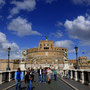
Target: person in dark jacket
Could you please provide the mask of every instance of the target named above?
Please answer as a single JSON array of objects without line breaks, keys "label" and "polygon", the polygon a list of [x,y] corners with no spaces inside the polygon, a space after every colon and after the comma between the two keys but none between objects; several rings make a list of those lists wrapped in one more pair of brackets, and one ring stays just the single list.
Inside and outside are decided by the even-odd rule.
[{"label": "person in dark jacket", "polygon": [[43,70],[43,82],[47,83],[46,82],[46,76],[47,72],[45,68]]},{"label": "person in dark jacket", "polygon": [[40,83],[43,82],[43,70],[40,66],[40,69],[38,69],[38,73],[40,78]]},{"label": "person in dark jacket", "polygon": [[31,81],[32,80],[32,76],[30,74],[29,70],[27,70],[27,74],[25,76],[25,83],[27,83],[27,90],[32,90]]},{"label": "person in dark jacket", "polygon": [[30,73],[32,77],[32,82],[34,82],[34,79],[35,73],[33,68],[31,68]]}]

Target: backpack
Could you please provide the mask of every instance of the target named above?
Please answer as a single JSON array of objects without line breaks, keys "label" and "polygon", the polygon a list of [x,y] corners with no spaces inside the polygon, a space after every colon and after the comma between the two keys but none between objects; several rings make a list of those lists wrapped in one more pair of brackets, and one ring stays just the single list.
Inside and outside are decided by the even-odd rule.
[{"label": "backpack", "polygon": [[17,76],[16,79],[19,80],[21,79],[21,72],[17,72]]}]

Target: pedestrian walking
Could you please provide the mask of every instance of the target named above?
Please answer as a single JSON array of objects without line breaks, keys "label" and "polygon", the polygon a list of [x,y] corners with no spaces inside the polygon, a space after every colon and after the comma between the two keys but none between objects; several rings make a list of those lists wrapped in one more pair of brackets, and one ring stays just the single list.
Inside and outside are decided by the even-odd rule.
[{"label": "pedestrian walking", "polygon": [[51,74],[50,78],[52,81],[53,72],[52,68],[51,70]]},{"label": "pedestrian walking", "polygon": [[54,79],[56,82],[57,78],[57,72],[55,68],[54,70]]},{"label": "pedestrian walking", "polygon": [[34,82],[34,74],[35,76],[34,72],[35,73],[33,68],[31,68],[30,73],[32,77],[32,82]]},{"label": "pedestrian walking", "polygon": [[16,87],[16,90],[18,89],[18,85],[19,86],[19,90],[21,90],[21,82],[23,79],[23,74],[20,69],[21,68],[18,68],[16,73],[15,74]]},{"label": "pedestrian walking", "polygon": [[40,83],[43,82],[43,70],[40,66],[40,70],[39,68],[38,72],[40,80]]},{"label": "pedestrian walking", "polygon": [[47,73],[48,80],[48,84],[52,83],[51,82],[51,78],[50,80],[51,71],[50,68],[48,68]]},{"label": "pedestrian walking", "polygon": [[69,79],[70,75],[70,70],[67,70],[66,77],[66,79]]},{"label": "pedestrian walking", "polygon": [[27,90],[32,90],[31,79],[32,81],[32,76],[30,74],[29,70],[27,70],[27,74],[25,76],[25,83],[27,83]]},{"label": "pedestrian walking", "polygon": [[47,73],[45,67],[43,70],[43,82],[46,82],[46,75]]}]

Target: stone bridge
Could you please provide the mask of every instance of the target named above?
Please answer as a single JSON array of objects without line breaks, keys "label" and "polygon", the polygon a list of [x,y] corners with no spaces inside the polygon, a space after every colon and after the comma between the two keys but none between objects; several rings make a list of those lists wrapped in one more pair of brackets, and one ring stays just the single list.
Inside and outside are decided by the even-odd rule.
[{"label": "stone bridge", "polygon": [[[58,72],[58,77],[57,81],[52,80],[50,84],[46,83],[41,83],[39,82],[39,78],[36,72],[35,77],[35,82],[32,83],[32,90],[90,90],[90,70],[80,70],[72,69],[74,70],[69,70],[69,78],[66,78],[67,74],[67,70],[63,70],[63,73],[60,72],[62,71],[57,70]],[[14,77],[16,70],[11,70],[13,71],[0,71],[0,90],[15,90],[15,84],[16,86],[15,82]],[[27,86],[24,81],[23,79],[22,84],[22,89],[20,90],[27,90],[26,86]],[[26,72],[25,70],[21,71],[23,72],[23,76],[25,76]]]}]

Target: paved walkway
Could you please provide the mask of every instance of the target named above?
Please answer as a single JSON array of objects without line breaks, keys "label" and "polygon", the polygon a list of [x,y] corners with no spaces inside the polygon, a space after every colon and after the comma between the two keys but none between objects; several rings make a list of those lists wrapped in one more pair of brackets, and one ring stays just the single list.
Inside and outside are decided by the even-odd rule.
[{"label": "paved walkway", "polygon": [[[63,78],[63,79],[62,81],[59,77],[57,81],[52,80],[51,83],[52,84],[44,83],[40,83],[39,80],[38,76],[36,73],[35,80],[37,82],[32,83],[32,90],[73,90],[71,87],[64,82],[65,80],[67,82],[78,89],[79,90],[90,90],[90,86],[84,85],[79,82],[77,82],[73,80]],[[12,86],[13,84],[13,87],[9,89],[6,90],[15,90],[15,81],[9,81],[11,82],[7,82],[1,85],[0,86],[0,90],[5,90],[5,88],[9,87],[7,86]],[[27,90],[26,86],[27,86],[23,81],[22,84],[22,89],[20,90]]]},{"label": "paved walkway", "polygon": [[16,83],[15,82],[13,79],[13,81],[2,83],[4,84],[0,84],[0,90],[3,90],[4,88],[8,88],[7,87],[12,85]]},{"label": "paved walkway", "polygon": [[85,85],[80,82],[77,82],[73,80],[64,78],[62,79],[64,80],[75,87],[79,90],[90,90],[90,86],[89,85]]},{"label": "paved walkway", "polygon": [[[32,90],[74,90],[66,84],[61,80],[60,81],[59,77],[57,81],[52,80],[50,84],[46,83],[40,83],[39,80],[38,76],[36,76],[35,79],[36,82],[32,83]],[[26,85],[23,81],[22,86],[22,90],[27,90]],[[8,90],[15,90],[15,87],[12,88]]]}]

